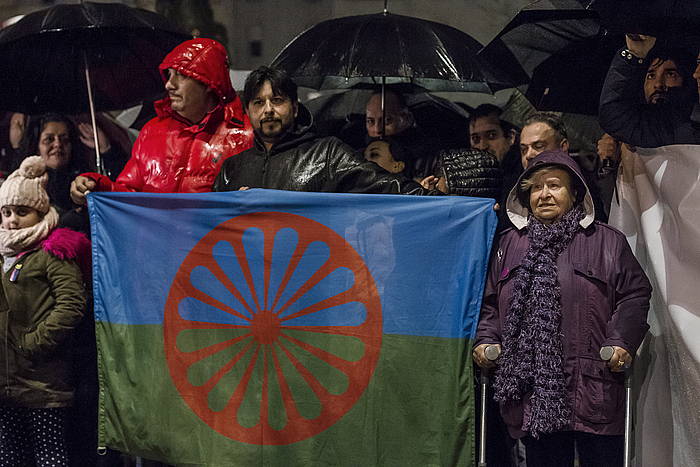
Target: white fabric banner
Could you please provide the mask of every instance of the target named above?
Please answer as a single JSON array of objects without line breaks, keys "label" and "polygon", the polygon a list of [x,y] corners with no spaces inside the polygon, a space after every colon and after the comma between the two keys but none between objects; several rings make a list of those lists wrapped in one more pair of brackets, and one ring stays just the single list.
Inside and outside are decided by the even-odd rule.
[{"label": "white fabric banner", "polygon": [[634,366],[633,387],[636,410],[633,466],[700,466],[700,145],[674,145],[653,149],[638,149],[636,153],[624,153],[617,183],[617,198],[613,197],[609,223],[625,233],[633,250],[651,280],[654,290],[649,318],[651,329],[640,350]]}]

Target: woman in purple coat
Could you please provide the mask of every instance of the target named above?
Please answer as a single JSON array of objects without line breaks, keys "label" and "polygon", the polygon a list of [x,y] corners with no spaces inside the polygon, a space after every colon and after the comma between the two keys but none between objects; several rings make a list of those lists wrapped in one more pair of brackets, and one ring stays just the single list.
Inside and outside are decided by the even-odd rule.
[{"label": "woman in purple coat", "polygon": [[[651,291],[651,286],[622,233],[595,220],[591,196],[577,165],[566,152],[546,151],[533,159],[508,197],[506,208],[514,227],[503,232],[491,262],[473,354],[475,362],[482,368],[495,367],[494,392],[511,436],[522,439],[525,445],[528,466],[572,466],[574,461],[574,446],[578,447],[580,466],[614,466],[623,464],[624,420],[624,368],[629,366],[648,328],[646,321]],[[495,363],[485,357],[485,347],[494,344],[502,349]],[[600,360],[599,352],[602,346],[613,346],[614,354],[608,362]]]}]

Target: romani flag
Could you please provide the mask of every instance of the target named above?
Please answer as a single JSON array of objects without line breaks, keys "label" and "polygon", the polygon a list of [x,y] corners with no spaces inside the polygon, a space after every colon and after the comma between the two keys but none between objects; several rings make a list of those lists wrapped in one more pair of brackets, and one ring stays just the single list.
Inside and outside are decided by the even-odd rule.
[{"label": "romani flag", "polygon": [[476,198],[303,193],[266,190],[197,194],[95,193],[88,196],[93,242],[95,312],[100,378],[99,445],[177,465],[228,466],[425,466],[472,465],[474,457],[474,412],[471,346],[477,323],[489,253],[496,224],[492,200]]}]

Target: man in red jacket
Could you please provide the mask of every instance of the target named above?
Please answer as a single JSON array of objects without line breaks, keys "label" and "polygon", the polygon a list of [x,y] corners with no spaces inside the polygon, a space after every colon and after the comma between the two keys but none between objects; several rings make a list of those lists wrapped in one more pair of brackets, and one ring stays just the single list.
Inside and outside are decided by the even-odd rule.
[{"label": "man in red jacket", "polygon": [[200,38],[183,42],[167,55],[159,67],[168,95],[154,104],[157,116],[144,126],[132,150],[132,156],[115,182],[100,174],[86,173],[76,177],[71,186],[71,197],[76,204],[85,204],[85,195],[91,191],[186,192],[205,192],[210,190],[224,160],[252,146],[253,136],[252,127],[239,99],[232,87],[229,75],[227,55],[223,45],[211,39]]}]

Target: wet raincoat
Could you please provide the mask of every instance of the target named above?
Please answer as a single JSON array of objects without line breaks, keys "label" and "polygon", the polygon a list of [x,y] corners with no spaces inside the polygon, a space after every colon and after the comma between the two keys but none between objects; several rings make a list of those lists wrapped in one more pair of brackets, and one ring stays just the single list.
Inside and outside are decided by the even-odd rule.
[{"label": "wet raincoat", "polygon": [[155,103],[157,116],[145,125],[134,145],[130,159],[114,183],[105,176],[93,173],[83,174],[97,182],[97,191],[182,192],[210,192],[215,178],[226,159],[250,147],[253,142],[252,128],[239,98],[231,86],[226,52],[222,45],[213,40],[201,38],[184,42],[168,54],[159,67],[164,81],[167,81],[167,69],[171,68],[206,85],[219,96],[219,103],[199,122],[192,124],[171,109],[169,96]]},{"label": "wet raincoat", "polygon": [[[646,321],[651,291],[651,286],[622,233],[607,225],[594,220],[593,202],[577,164],[567,153],[560,151],[545,151],[533,160],[516,185],[543,164],[564,165],[586,189],[583,201],[585,216],[580,222],[581,226],[568,246],[557,259],[558,279],[561,289],[563,347],[564,351],[563,366],[572,413],[569,425],[564,429],[603,435],[621,435],[624,431],[624,373],[612,373],[598,354],[602,346],[615,346],[625,348],[633,358],[648,328]],[[509,194],[506,207],[513,226],[500,235],[489,269],[475,345],[501,342],[514,285],[514,278],[528,249],[527,222],[529,211],[518,198],[515,187]],[[522,399],[501,403],[501,413],[511,436],[518,438],[528,434],[521,429],[530,412],[530,391]]]}]

